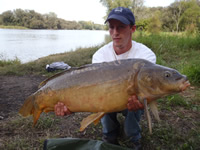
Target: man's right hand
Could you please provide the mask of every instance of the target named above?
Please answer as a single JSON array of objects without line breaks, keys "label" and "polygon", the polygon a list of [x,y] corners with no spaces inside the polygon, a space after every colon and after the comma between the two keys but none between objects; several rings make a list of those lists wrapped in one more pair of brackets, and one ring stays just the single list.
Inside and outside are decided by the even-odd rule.
[{"label": "man's right hand", "polygon": [[60,102],[58,102],[54,107],[54,111],[57,116],[63,116],[68,115],[72,113],[66,106],[64,103]]}]

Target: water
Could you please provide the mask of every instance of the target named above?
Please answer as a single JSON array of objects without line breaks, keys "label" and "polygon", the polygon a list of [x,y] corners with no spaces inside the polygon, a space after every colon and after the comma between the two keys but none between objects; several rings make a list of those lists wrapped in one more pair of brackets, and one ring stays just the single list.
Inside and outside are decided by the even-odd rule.
[{"label": "water", "polygon": [[17,58],[23,63],[35,60],[39,58],[53,54],[67,52],[81,47],[84,48],[99,45],[103,43],[105,39],[105,35],[109,34],[108,33],[107,31],[102,31],[80,30],[27,30],[7,29],[0,29],[0,60],[12,60],[16,58]]}]

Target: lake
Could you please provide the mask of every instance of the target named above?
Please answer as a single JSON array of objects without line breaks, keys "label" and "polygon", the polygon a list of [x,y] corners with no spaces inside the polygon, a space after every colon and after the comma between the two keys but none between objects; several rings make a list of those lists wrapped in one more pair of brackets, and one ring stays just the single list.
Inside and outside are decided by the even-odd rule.
[{"label": "lake", "polygon": [[108,35],[108,31],[80,30],[32,30],[4,29],[0,29],[0,60],[12,60],[16,58],[17,58],[23,63],[24,63],[35,60],[42,57],[47,56],[51,54],[61,53],[71,51],[81,47],[82,48],[83,48],[100,45],[100,44],[104,43],[105,39],[105,36]]}]

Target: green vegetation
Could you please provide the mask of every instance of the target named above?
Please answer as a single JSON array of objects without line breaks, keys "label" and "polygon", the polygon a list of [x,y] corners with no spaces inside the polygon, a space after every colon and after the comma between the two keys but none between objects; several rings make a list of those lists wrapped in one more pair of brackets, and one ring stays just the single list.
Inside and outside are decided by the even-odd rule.
[{"label": "green vegetation", "polygon": [[[10,118],[10,119],[5,126],[3,126],[4,129],[11,132],[17,131],[15,135],[9,139],[10,138],[8,135],[8,139],[4,142],[5,147],[7,150],[22,149],[34,149],[34,147],[37,147],[37,149],[42,149],[43,147],[44,137],[42,136],[45,136],[45,138],[48,138],[48,136],[53,136],[50,130],[50,129],[53,130],[54,128],[55,132],[57,129],[56,124],[61,121],[60,120],[59,118],[51,115],[42,114],[41,119],[35,128],[32,127],[32,118],[23,118],[19,116],[17,116],[14,118]],[[54,133],[54,136],[56,136],[56,133]],[[9,141],[12,140],[12,142]]]},{"label": "green vegetation", "polygon": [[43,15],[34,11],[35,10],[27,10],[17,9],[13,11],[10,10],[6,11],[1,14],[0,15],[0,28],[19,28],[42,29],[67,29],[71,30],[76,29],[99,30],[103,30],[104,29],[104,25],[96,24],[90,21],[78,21],[80,22],[72,21],[67,21],[63,19],[59,18],[57,18],[57,16],[55,13],[51,12],[49,14],[45,14]]},{"label": "green vegetation", "polygon": [[107,15],[114,8],[120,6],[130,8],[134,14],[136,19],[136,24],[139,29],[144,31],[148,31],[152,33],[156,33],[160,31],[164,31],[164,32],[168,31],[175,32],[173,31],[179,32],[186,31],[190,33],[195,33],[200,31],[200,1],[198,0],[180,0],[176,1],[169,6],[167,7],[153,7],[151,8],[143,6],[144,0],[112,0],[114,1],[108,0],[100,0],[100,1],[107,9]]},{"label": "green vegetation", "polygon": [[28,28],[20,26],[6,26],[0,25],[0,28],[3,29],[28,29]]}]

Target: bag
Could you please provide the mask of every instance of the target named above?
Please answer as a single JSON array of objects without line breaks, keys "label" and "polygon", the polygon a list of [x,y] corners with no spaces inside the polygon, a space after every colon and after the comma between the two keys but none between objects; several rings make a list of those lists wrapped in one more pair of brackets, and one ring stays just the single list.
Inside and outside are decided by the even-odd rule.
[{"label": "bag", "polygon": [[69,69],[72,67],[62,61],[60,62],[56,62],[49,64],[46,65],[46,69],[49,73],[50,72],[57,70],[62,70]]}]

